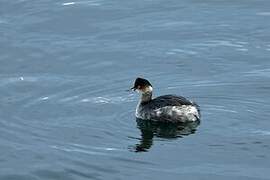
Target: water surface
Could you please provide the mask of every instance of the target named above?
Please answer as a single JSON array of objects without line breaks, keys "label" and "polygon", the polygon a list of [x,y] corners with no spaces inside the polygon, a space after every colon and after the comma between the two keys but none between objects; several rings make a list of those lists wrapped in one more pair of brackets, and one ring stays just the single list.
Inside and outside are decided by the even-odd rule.
[{"label": "water surface", "polygon": [[[265,0],[234,1],[212,0],[201,1],[197,0],[170,1],[160,0],[155,1],[145,0],[134,1],[82,0],[67,1],[1,0],[0,5],[0,143],[0,179],[26,180],[47,179],[67,180],[90,179],[102,180],[107,179],[172,179],[265,180],[270,178],[269,168],[270,130],[269,114],[270,47],[270,2]],[[139,94],[126,92],[138,75],[148,78],[154,86],[154,95],[171,94],[179,94],[196,101],[202,108],[202,120],[200,124],[182,127],[174,127],[137,122],[134,113]]]}]

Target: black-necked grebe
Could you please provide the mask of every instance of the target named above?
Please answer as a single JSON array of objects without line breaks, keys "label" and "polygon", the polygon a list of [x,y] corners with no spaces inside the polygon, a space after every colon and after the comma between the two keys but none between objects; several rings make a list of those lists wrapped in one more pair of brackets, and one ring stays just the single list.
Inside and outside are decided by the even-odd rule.
[{"label": "black-necked grebe", "polygon": [[140,119],[160,121],[177,122],[189,122],[196,121],[200,119],[200,112],[199,107],[196,103],[192,102],[181,96],[169,95],[160,96],[156,98],[152,99],[152,94],[153,88],[149,81],[145,79],[141,78],[137,78],[134,83],[134,86],[130,89],[139,91],[141,94],[141,98],[137,106],[135,116]]}]

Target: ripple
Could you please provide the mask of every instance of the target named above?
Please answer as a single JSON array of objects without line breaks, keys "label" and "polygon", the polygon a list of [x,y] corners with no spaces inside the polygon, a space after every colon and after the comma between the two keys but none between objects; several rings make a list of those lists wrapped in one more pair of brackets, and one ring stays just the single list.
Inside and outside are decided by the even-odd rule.
[{"label": "ripple", "polygon": [[124,150],[112,147],[96,147],[98,146],[93,147],[88,145],[76,144],[72,144],[72,146],[83,148],[87,148],[103,151],[122,151]]},{"label": "ripple", "polygon": [[0,24],[6,24],[7,22],[7,20],[1,18],[0,20]]},{"label": "ripple", "polygon": [[254,167],[249,165],[243,164],[227,164],[229,165],[223,164],[211,164],[205,163],[202,165],[196,165],[170,169],[156,169],[156,171],[168,172],[172,173],[185,174],[193,174],[208,175],[209,177],[209,174],[219,175],[227,177],[233,176],[237,177],[241,177],[242,176],[246,178],[253,178],[257,179],[258,178],[265,179],[265,173],[268,172],[268,169],[263,167]]},{"label": "ripple", "polygon": [[268,136],[270,135],[270,131],[264,130],[256,130],[252,132],[255,134]]},{"label": "ripple", "polygon": [[[105,81],[95,82],[87,82],[86,78],[82,76],[56,76],[44,74],[45,75],[29,76],[6,77],[4,76],[0,77],[0,86],[12,89],[10,92],[16,89],[19,83],[21,87],[34,87],[21,94],[16,93],[12,93],[13,99],[8,98],[11,103],[20,102],[20,108],[14,111],[12,120],[2,122],[5,129],[3,136],[18,137],[16,141],[13,139],[12,143],[17,143],[18,145],[31,143],[31,141],[43,146],[44,144],[54,144],[49,148],[69,153],[107,156],[111,156],[115,152],[124,151],[118,146],[101,146],[107,143],[102,141],[105,137],[111,140],[111,144],[119,142],[118,138],[122,136],[126,142],[127,132],[134,128],[133,124],[128,120],[131,116],[129,111],[120,111],[116,109],[130,102],[134,102],[134,95],[123,91],[128,87],[122,87],[125,83],[129,86],[130,82],[127,83],[128,78],[119,79],[109,84]],[[90,133],[94,133],[89,139],[93,141],[101,140],[99,142],[93,143],[89,146],[79,146],[80,141],[87,137]],[[73,137],[78,139],[77,145],[69,145],[64,142],[68,139],[72,141]],[[99,113],[100,109],[104,109],[104,113]],[[115,120],[114,124],[109,121]],[[81,130],[77,133],[75,129]]]},{"label": "ripple", "polygon": [[245,52],[250,51],[246,48],[238,48],[235,50]]},{"label": "ripple", "polygon": [[0,86],[5,86],[9,84],[12,84],[17,83],[23,81],[30,82],[34,82],[35,80],[35,78],[31,78],[31,77],[26,78],[21,76],[22,77],[1,77],[0,84]]},{"label": "ripple", "polygon": [[[40,103],[42,101],[49,100],[55,103],[66,103],[64,104],[70,103],[74,104],[75,103],[85,103],[89,102],[98,104],[101,103],[105,104],[107,103],[118,104],[122,102],[129,102],[133,101],[133,95],[128,93],[124,92],[124,88],[128,87],[123,87],[122,91],[118,89],[121,82],[115,82],[113,86],[106,84],[99,84],[101,85],[95,84],[95,85],[81,84],[85,80],[80,78],[60,77],[55,78],[51,77],[46,78],[40,77],[24,77],[24,82],[36,83],[40,85],[53,85],[52,87],[57,88],[55,87],[60,87],[61,89],[54,92],[50,94],[44,94],[41,96],[31,99],[27,103],[23,104],[24,108],[30,108],[30,107]],[[11,83],[15,84],[20,81],[20,78],[9,78],[0,84],[4,86]],[[76,83],[71,86],[73,88],[65,88],[72,83]],[[105,97],[97,95],[103,95],[107,95]],[[74,85],[79,84],[78,87]]]},{"label": "ripple", "polygon": [[45,169],[40,169],[36,170],[32,172],[34,175],[43,179],[62,179],[69,180],[73,180],[75,179],[68,174],[68,173],[63,170],[57,170],[53,169],[55,170]]},{"label": "ripple", "polygon": [[63,7],[64,6],[74,5],[76,3],[74,2],[65,2],[67,3],[62,3]]},{"label": "ripple", "polygon": [[61,147],[57,146],[50,146],[51,148],[67,152],[71,152],[80,153],[92,155],[101,155],[105,156],[103,155],[109,155],[106,153],[98,152],[84,149],[76,148]]},{"label": "ripple", "polygon": [[167,28],[171,26],[189,26],[194,25],[197,23],[190,21],[172,21],[168,22],[165,22],[161,24],[155,26],[158,27],[165,27]]},{"label": "ripple", "polygon": [[250,71],[245,73],[245,76],[259,76],[266,77],[270,77],[270,68],[265,68],[263,69],[258,69]]},{"label": "ripple", "polygon": [[256,15],[263,16],[270,16],[270,12],[260,12],[256,13]]},{"label": "ripple", "polygon": [[214,105],[215,106],[210,107],[212,106],[206,108],[209,110],[212,111],[226,112],[235,113],[240,113],[237,111],[228,109],[224,106],[220,106]]},{"label": "ripple", "polygon": [[124,111],[117,114],[113,117],[114,123],[109,126],[113,126],[110,128],[114,129],[120,126],[121,127],[121,131],[119,128],[118,132],[119,130],[121,134],[125,134],[126,137],[128,137],[129,132],[130,132],[134,131],[135,123],[135,121],[134,110],[130,110],[128,111]]},{"label": "ripple", "polygon": [[125,151],[124,149],[120,149],[115,147],[101,147],[89,145],[77,144],[67,144],[63,145],[51,145],[50,148],[69,153],[74,153],[92,155],[97,156],[95,155],[104,156],[109,156],[111,157],[116,155],[120,153]]},{"label": "ripple", "polygon": [[66,168],[65,171],[65,173],[75,175],[80,177],[83,178],[91,179],[96,180],[101,180],[101,179],[97,177],[101,176],[97,173],[95,173],[83,172],[76,169]]},{"label": "ripple", "polygon": [[210,41],[205,41],[207,42],[192,44],[196,46],[210,47],[214,47],[223,46],[227,47],[242,48],[248,43],[246,42],[233,41],[227,40],[208,40]]},{"label": "ripple", "polygon": [[80,5],[96,6],[100,6],[102,1],[98,0],[82,0],[80,1],[74,1],[62,3],[62,6],[69,6],[74,5],[78,5],[82,4]]},{"label": "ripple", "polygon": [[82,160],[81,161],[79,160],[71,160],[72,163],[78,166],[87,170],[92,169],[102,173],[117,173],[120,171],[114,170],[114,169],[113,165],[112,167],[107,167],[94,165],[88,162],[86,162]]},{"label": "ripple", "polygon": [[[45,74],[38,76],[23,76],[23,82],[19,76],[15,78],[5,78],[4,82],[9,82],[5,84],[3,82],[1,85],[5,86],[9,85],[11,88],[15,87],[20,83],[28,83],[23,85],[32,86],[36,87],[29,91],[29,96],[22,95],[23,99],[19,99],[15,93],[15,98],[23,105],[14,113],[14,120],[12,121],[14,127],[8,125],[7,134],[13,134],[19,137],[22,136],[22,139],[18,138],[18,144],[25,143],[34,142],[40,145],[44,144],[52,144],[49,148],[59,151],[69,153],[91,155],[110,156],[121,151],[126,151],[127,146],[122,150],[120,142],[127,143],[129,134],[136,132],[134,119],[131,111],[124,110],[124,106],[129,103],[135,101],[135,94],[124,91],[127,87],[122,87],[124,82],[129,86],[130,82],[127,83],[128,78],[119,79],[113,83],[109,84],[105,81],[94,83],[85,81],[84,77],[52,76],[48,78]],[[85,143],[80,144],[89,134],[93,134],[88,139],[92,141],[90,146],[84,146]],[[77,144],[67,144],[66,139],[72,141],[74,138],[77,139]],[[103,147],[106,143],[108,139],[110,143]],[[27,142],[23,140],[28,138]],[[119,144],[114,147],[113,144]],[[78,134],[77,130],[81,131]],[[107,139],[105,143],[104,138]]]},{"label": "ripple", "polygon": [[166,54],[171,55],[177,54],[182,53],[180,54],[194,55],[199,54],[195,51],[190,50],[178,49],[172,49],[167,52],[166,53]]},{"label": "ripple", "polygon": [[80,102],[89,102],[99,104],[119,104],[123,102],[133,102],[135,99],[133,94],[130,94],[126,96],[110,97],[101,97],[85,98],[80,100]]},{"label": "ripple", "polygon": [[3,180],[5,179],[8,180],[6,179],[11,180],[35,180],[39,179],[34,176],[27,174],[19,174],[14,173],[10,174],[0,175],[0,179],[4,179]]}]

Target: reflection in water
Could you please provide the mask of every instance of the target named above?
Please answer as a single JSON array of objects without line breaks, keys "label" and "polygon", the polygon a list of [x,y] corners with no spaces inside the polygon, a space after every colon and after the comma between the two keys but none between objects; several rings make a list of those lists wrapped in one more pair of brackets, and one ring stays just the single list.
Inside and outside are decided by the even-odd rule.
[{"label": "reflection in water", "polygon": [[140,143],[135,145],[134,149],[132,149],[136,152],[145,152],[149,150],[153,144],[153,138],[156,137],[170,139],[186,136],[195,133],[197,127],[199,126],[200,122],[198,121],[194,122],[182,123],[177,123],[159,122],[140,119],[137,119],[137,127],[139,128],[141,132],[141,136]]}]

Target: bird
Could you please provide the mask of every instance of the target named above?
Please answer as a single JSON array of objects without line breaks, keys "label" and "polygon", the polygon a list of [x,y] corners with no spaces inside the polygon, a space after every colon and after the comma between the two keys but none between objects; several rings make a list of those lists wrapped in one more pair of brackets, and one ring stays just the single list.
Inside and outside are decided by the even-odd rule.
[{"label": "bird", "polygon": [[154,98],[152,97],[153,93],[153,87],[150,82],[146,79],[139,77],[135,80],[133,87],[129,89],[140,93],[141,95],[139,102],[136,108],[135,114],[136,118],[145,120],[149,120],[163,122],[181,123],[199,121],[201,117],[199,105],[194,102],[189,100],[182,96],[172,95],[164,95]]}]

